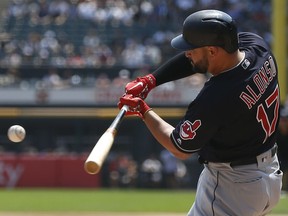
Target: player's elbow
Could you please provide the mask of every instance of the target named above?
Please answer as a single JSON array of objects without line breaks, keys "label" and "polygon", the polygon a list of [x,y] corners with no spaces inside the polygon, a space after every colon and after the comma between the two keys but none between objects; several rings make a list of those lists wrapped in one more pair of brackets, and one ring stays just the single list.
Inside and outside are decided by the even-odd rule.
[{"label": "player's elbow", "polygon": [[184,160],[189,159],[187,158],[191,157],[192,154],[181,152],[177,150],[177,151],[172,152],[172,153],[177,159]]},{"label": "player's elbow", "polygon": [[169,145],[166,145],[170,147],[168,148],[167,148],[173,155],[173,156],[177,158],[177,159],[184,160],[188,159],[193,154],[185,152],[181,151],[170,141]]}]

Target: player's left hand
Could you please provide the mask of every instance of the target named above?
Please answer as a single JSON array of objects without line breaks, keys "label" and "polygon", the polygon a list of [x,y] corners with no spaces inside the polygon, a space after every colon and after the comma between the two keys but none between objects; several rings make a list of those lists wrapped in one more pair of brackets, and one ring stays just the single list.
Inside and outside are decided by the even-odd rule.
[{"label": "player's left hand", "polygon": [[125,115],[127,116],[131,115],[135,116],[135,115],[140,117],[144,120],[144,116],[147,111],[151,110],[151,109],[144,100],[138,97],[133,97],[133,95],[129,94],[127,95],[123,95],[120,99],[119,103],[118,104],[119,109],[120,109],[125,105],[129,106],[128,107],[128,110]]},{"label": "player's left hand", "polygon": [[144,100],[152,89],[156,87],[156,79],[152,74],[148,74],[148,75],[141,77],[139,77],[135,80],[128,83],[125,88],[125,93],[133,95],[135,97],[139,97],[143,99]]}]

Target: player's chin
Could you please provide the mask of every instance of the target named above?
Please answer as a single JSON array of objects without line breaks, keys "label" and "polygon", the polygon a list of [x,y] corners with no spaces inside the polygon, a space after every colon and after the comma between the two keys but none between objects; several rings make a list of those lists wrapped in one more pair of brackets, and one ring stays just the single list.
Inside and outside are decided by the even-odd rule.
[{"label": "player's chin", "polygon": [[207,73],[208,69],[207,67],[202,67],[197,65],[193,65],[193,70],[198,73],[204,73],[202,74]]}]

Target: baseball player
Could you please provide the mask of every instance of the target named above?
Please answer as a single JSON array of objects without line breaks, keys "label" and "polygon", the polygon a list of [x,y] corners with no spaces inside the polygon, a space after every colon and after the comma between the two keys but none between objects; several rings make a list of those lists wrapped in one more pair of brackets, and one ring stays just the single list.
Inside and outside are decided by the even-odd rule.
[{"label": "baseball player", "polygon": [[[182,34],[174,38],[171,42],[173,48],[183,51],[171,59],[151,74],[136,79],[126,85],[126,94],[120,98],[119,106],[128,105],[129,110],[125,115],[139,115],[158,142],[178,158],[185,159],[195,153],[199,155],[199,162],[205,165],[199,178],[197,187],[196,198],[188,214],[190,216],[258,216],[266,215],[277,203],[280,197],[282,182],[282,172],[279,168],[277,156],[276,132],[278,127],[279,113],[279,91],[276,61],[268,46],[261,37],[255,34],[246,32],[238,33],[236,25],[232,18],[226,13],[216,10],[202,10],[192,14],[184,20]],[[183,119],[174,127],[165,121],[154,112],[144,100],[152,89],[161,84],[188,76],[195,73],[210,73],[211,77],[197,96],[189,105]]]}]

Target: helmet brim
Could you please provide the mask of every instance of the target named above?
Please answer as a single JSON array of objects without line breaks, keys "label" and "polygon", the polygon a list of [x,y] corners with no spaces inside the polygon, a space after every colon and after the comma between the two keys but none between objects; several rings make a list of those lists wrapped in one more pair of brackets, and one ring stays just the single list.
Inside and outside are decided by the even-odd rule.
[{"label": "helmet brim", "polygon": [[195,49],[196,47],[190,44],[185,41],[182,34],[177,36],[171,40],[171,46],[176,49],[179,50],[185,51]]}]

